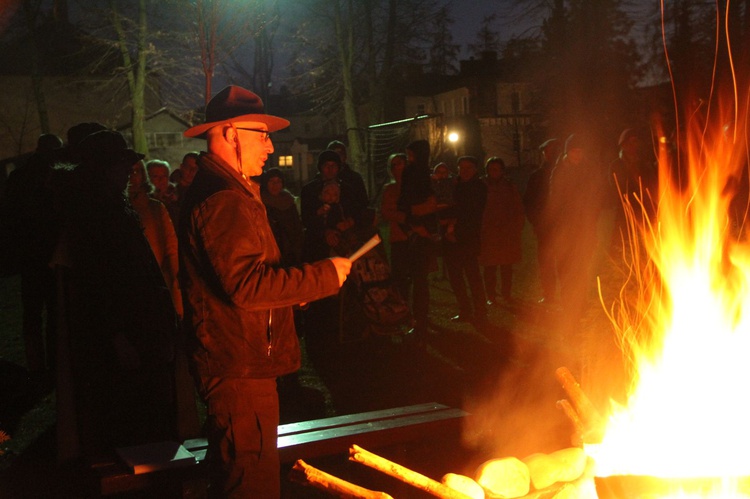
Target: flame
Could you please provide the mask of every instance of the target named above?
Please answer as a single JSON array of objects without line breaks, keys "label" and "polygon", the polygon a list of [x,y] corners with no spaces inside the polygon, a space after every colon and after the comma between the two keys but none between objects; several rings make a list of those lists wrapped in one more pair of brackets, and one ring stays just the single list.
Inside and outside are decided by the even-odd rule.
[{"label": "flame", "polygon": [[[746,147],[740,133],[710,136],[697,124],[690,132],[684,157],[688,168],[681,179],[674,162],[663,149],[659,159],[658,210],[654,219],[634,215],[638,211],[624,199],[630,234],[627,256],[629,279],[610,315],[632,372],[632,383],[625,404],[612,403],[602,442],[586,446],[587,453],[597,461],[597,476],[624,475],[643,475],[674,478],[750,476],[750,289],[750,244],[741,236],[742,228],[730,216],[732,197],[746,167]],[[737,491],[733,480],[726,480],[721,491],[700,497],[750,497]],[[648,205],[649,197],[640,198],[641,207]],[[698,497],[677,493],[671,497]]]}]

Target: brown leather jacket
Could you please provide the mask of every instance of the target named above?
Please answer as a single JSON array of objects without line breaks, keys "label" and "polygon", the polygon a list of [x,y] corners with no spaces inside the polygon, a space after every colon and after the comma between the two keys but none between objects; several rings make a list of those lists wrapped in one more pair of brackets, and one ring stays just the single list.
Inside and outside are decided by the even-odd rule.
[{"label": "brown leather jacket", "polygon": [[334,266],[328,259],[299,267],[284,268],[279,265],[280,253],[269,225],[257,184],[244,180],[238,173],[213,154],[202,153],[198,161],[199,170],[183,201],[178,232],[181,271],[180,279],[184,298],[188,347],[200,378],[216,377],[271,378],[292,372],[300,367],[300,351],[293,319],[293,305],[314,301],[338,292],[338,277]]}]

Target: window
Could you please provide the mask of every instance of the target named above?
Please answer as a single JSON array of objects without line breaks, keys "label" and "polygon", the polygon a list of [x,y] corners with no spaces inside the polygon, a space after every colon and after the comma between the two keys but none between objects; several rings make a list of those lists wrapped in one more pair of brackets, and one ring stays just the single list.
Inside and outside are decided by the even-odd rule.
[{"label": "window", "polygon": [[293,156],[291,155],[283,155],[278,157],[278,163],[279,167],[284,167],[289,168],[293,167]]}]

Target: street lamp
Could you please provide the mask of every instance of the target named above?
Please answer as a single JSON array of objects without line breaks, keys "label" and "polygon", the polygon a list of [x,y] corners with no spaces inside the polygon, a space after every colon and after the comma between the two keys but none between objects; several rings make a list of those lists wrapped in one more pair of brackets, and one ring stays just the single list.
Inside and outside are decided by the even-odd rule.
[{"label": "street lamp", "polygon": [[447,138],[449,143],[451,143],[455,157],[457,158],[458,156],[458,151],[457,153],[458,146],[458,142],[460,137],[458,132],[454,131],[452,131],[448,133]]}]

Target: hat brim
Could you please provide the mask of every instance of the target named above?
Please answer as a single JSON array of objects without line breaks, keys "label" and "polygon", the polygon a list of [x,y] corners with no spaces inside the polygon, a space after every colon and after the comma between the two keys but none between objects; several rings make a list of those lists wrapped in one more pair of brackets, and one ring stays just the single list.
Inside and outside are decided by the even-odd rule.
[{"label": "hat brim", "polygon": [[190,128],[183,133],[184,137],[205,139],[207,131],[213,127],[234,122],[247,121],[257,122],[266,124],[269,132],[274,132],[280,130],[289,126],[290,122],[287,120],[276,116],[264,114],[246,114],[229,119],[201,124]]}]

